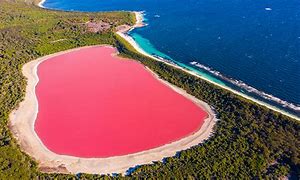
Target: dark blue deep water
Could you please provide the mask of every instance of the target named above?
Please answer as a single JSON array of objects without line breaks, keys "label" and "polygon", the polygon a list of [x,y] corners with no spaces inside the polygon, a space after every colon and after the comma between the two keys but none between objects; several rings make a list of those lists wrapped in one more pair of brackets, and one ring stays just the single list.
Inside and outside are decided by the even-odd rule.
[{"label": "dark blue deep water", "polygon": [[[221,80],[230,86],[237,85],[246,89],[238,89],[244,92],[253,91],[249,86],[256,88],[254,97],[262,95],[266,98],[268,94],[273,95],[272,100],[279,101],[276,97],[286,101],[276,106],[290,105],[291,109],[297,109],[289,103],[299,107],[300,101],[300,0],[294,0],[84,0],[47,0],[43,5],[47,8],[66,10],[91,11],[131,10],[140,11],[145,11],[145,16],[148,26],[132,31],[131,35],[140,45],[147,52],[171,59],[184,66],[188,66],[203,73],[209,74]],[[216,71],[221,72],[216,76],[212,74]],[[299,116],[299,111],[295,111]]]}]

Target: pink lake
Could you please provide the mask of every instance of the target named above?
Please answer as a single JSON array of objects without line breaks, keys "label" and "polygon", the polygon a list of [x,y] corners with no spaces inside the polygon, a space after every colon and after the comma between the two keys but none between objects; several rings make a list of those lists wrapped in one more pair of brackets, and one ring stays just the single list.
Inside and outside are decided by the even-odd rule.
[{"label": "pink lake", "polygon": [[109,47],[91,47],[50,58],[38,65],[38,73],[39,81],[35,91],[38,99],[39,110],[35,126],[35,130],[46,147],[55,153],[80,157],[109,157],[129,154],[147,150],[167,144],[192,134],[200,128],[207,116],[206,112],[191,101],[160,82],[137,61],[119,58],[111,55],[117,51]]}]

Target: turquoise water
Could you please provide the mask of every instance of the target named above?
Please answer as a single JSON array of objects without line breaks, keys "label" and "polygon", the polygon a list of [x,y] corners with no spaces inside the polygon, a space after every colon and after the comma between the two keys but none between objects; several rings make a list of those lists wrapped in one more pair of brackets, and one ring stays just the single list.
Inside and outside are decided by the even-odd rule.
[{"label": "turquoise water", "polygon": [[221,85],[226,85],[225,83],[218,79],[200,70],[194,68],[185,64],[178,62],[167,55],[161,52],[154,47],[149,40],[144,38],[140,35],[136,33],[130,33],[129,35],[134,39],[141,49],[142,48],[147,54],[158,56],[164,59],[173,61],[175,63],[180,66],[197,73],[205,78],[217,83]]},{"label": "turquoise water", "polygon": [[151,43],[149,40],[144,38],[140,35],[136,33],[130,33],[129,35],[136,41],[139,46],[140,47],[146,52],[151,55],[155,55],[161,57],[165,59],[172,60],[172,58],[156,49]]},{"label": "turquoise water", "polygon": [[226,84],[220,80],[200,70],[194,68],[185,64],[178,62],[167,55],[161,52],[154,47],[149,40],[144,38],[140,35],[136,33],[130,33],[129,35],[132,37],[139,46],[141,48],[147,53],[151,55],[158,56],[164,59],[173,61],[173,62],[182,67],[191,71],[195,72],[201,76],[202,76],[207,79],[217,83],[225,86]]},{"label": "turquoise water", "polygon": [[136,1],[132,0],[46,0],[44,7],[64,10],[97,11],[127,10],[144,11],[148,26],[133,30],[130,34],[141,47],[150,54],[162,57],[178,64],[220,84],[225,84],[230,87],[294,113],[300,116],[300,0],[263,0],[259,1],[247,0],[143,0]]}]

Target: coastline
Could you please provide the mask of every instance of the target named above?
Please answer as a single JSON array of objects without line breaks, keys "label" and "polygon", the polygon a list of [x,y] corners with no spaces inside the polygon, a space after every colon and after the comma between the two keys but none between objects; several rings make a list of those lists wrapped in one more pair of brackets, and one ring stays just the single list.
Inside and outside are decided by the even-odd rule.
[{"label": "coastline", "polygon": [[39,1],[36,5],[41,8],[46,8],[42,5],[44,4],[46,0],[39,0]]},{"label": "coastline", "polygon": [[159,77],[146,67],[144,68],[162,83],[196,104],[207,112],[208,116],[199,130],[181,139],[156,148],[122,156],[117,156],[105,158],[82,158],[71,156],[57,154],[51,151],[43,144],[34,130],[34,126],[38,111],[38,102],[35,93],[35,88],[39,80],[37,73],[37,68],[40,63],[52,57],[79,50],[86,48],[94,47],[96,46],[88,46],[84,47],[68,50],[39,58],[24,65],[22,71],[28,80],[25,98],[20,104],[19,108],[13,111],[10,115],[9,127],[23,150],[32,157],[39,163],[39,167],[43,172],[56,173],[80,173],[105,174],[120,173],[125,174],[128,169],[137,165],[150,164],[154,161],[160,161],[164,158],[174,156],[176,152],[184,150],[196,145],[197,145],[212,136],[213,128],[217,120],[215,114],[208,104],[188,94],[183,90],[159,78]]},{"label": "coastline", "polygon": [[174,68],[179,69],[191,75],[195,76],[204,80],[219,87],[229,91],[246,99],[251,101],[275,111],[292,118],[297,120],[300,121],[300,117],[297,116],[280,109],[274,106],[259,100],[228,87],[217,83],[197,74],[197,73],[180,66],[177,65],[173,63],[168,62],[167,60],[163,60],[153,56],[144,51],[134,40],[132,37],[127,34],[127,33],[135,28],[142,27],[144,26],[143,20],[143,16],[142,12],[139,12],[135,11],[136,20],[136,24],[130,28],[118,30],[116,33],[122,38],[128,42],[137,51],[141,54],[154,60],[164,63],[173,67]]}]

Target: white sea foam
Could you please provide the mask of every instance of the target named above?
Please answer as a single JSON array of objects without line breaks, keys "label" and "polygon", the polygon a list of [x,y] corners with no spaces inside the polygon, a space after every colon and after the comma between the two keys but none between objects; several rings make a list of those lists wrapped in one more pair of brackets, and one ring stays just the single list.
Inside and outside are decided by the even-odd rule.
[{"label": "white sea foam", "polygon": [[253,87],[249,85],[248,85],[242,81],[229,78],[223,75],[219,72],[209,67],[203,65],[195,61],[191,62],[190,63],[190,64],[195,66],[208,72],[218,77],[235,85],[251,93],[253,93],[265,99],[279,104],[283,107],[288,108],[295,111],[300,112],[300,106],[281,99],[270,94],[268,94]]}]

